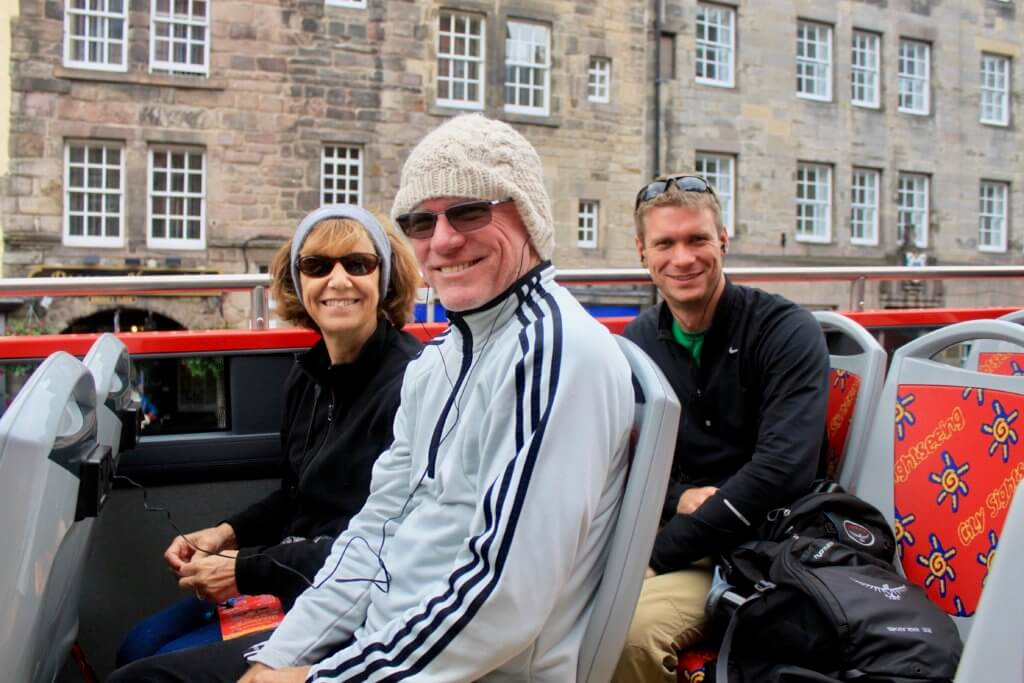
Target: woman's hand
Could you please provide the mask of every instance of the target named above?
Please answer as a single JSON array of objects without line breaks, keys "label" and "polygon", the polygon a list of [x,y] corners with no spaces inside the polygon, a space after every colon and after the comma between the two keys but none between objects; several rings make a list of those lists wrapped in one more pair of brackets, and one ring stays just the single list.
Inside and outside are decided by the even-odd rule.
[{"label": "woman's hand", "polygon": [[197,554],[191,561],[183,565],[179,573],[179,587],[194,592],[197,598],[217,603],[221,603],[239,594],[235,573],[237,550],[226,550],[216,555]]},{"label": "woman's hand", "polygon": [[235,533],[231,525],[225,522],[217,526],[192,532],[183,536],[176,536],[165,551],[164,558],[172,572],[180,576],[182,567],[192,560],[198,548],[209,553],[218,553],[223,550],[237,548]]},{"label": "woman's hand", "polygon": [[291,667],[280,669],[273,669],[262,664],[254,664],[237,683],[303,683],[307,678],[310,667]]}]

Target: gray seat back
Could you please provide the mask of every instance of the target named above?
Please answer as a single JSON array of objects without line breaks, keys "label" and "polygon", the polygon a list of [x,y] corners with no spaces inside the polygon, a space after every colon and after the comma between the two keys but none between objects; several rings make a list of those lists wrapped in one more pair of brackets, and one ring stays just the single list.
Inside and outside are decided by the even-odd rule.
[{"label": "gray seat back", "polygon": [[829,407],[826,428],[829,444],[828,475],[845,485],[862,465],[864,450],[884,380],[886,361],[886,353],[874,337],[861,325],[848,317],[832,312],[818,311],[813,313],[825,332],[839,332],[845,343],[859,349],[857,353],[843,354],[830,353]]},{"label": "gray seat back", "polygon": [[131,360],[126,346],[112,333],[104,333],[98,337],[83,360],[93,376],[96,389],[97,402],[98,432],[100,443],[110,448],[116,463],[121,451],[133,448],[137,439],[138,407],[132,396],[131,373]]},{"label": "gray seat back", "polygon": [[635,389],[639,392],[634,421],[635,444],[619,514],[610,540],[605,570],[594,600],[578,661],[577,678],[578,683],[607,683],[611,678],[625,642],[639,595],[657,530],[674,453],[680,414],[679,403],[668,381],[647,355],[626,338],[615,337],[633,372]]},{"label": "gray seat back", "polygon": [[[1024,348],[1014,344],[992,340],[978,340],[972,344],[965,363],[966,368],[997,374],[1024,376]],[[998,319],[1024,326],[1024,308],[1005,315]]]},{"label": "gray seat back", "polygon": [[1024,377],[997,375],[959,368],[932,359],[948,346],[978,339],[1024,345],[1024,327],[1003,321],[981,320],[950,325],[906,344],[894,353],[869,439],[864,462],[848,485],[851,491],[876,506],[895,525],[901,570],[955,620],[966,638],[1001,530],[1013,485],[1024,476]]},{"label": "gray seat back", "polygon": [[83,477],[96,477],[101,462],[109,465],[109,450],[98,445],[95,390],[92,376],[81,362],[64,352],[56,352],[36,369],[0,421],[0,531],[5,559],[0,565],[0,600],[5,614],[0,619],[0,654],[5,680],[50,683],[63,663],[76,637],[81,579],[91,519],[100,504],[98,481],[82,485]]},{"label": "gray seat back", "polygon": [[1009,508],[999,541],[998,557],[989,570],[974,620],[955,679],[956,683],[975,683],[979,681],[1024,681],[1024,631],[1021,627],[1021,617],[1024,613],[1024,591],[1020,590],[1019,582],[1024,573],[1024,486],[1019,486]]}]

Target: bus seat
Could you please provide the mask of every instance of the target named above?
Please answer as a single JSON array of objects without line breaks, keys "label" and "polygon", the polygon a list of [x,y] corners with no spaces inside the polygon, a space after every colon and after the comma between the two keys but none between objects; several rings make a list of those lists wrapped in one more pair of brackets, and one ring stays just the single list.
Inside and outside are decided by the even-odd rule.
[{"label": "bus seat", "polygon": [[828,441],[828,460],[826,464],[826,477],[837,479],[842,483],[850,478],[859,465],[884,380],[886,360],[886,353],[874,337],[861,325],[848,317],[832,312],[818,311],[813,314],[826,333],[837,333],[841,335],[839,348],[830,353],[830,378],[826,430]]},{"label": "bus seat", "polygon": [[[1017,345],[989,340],[980,340],[972,345],[965,366],[971,369],[995,374],[1024,376],[1024,350]],[[1005,315],[998,319],[1024,326],[1024,308]]]},{"label": "bus seat", "polygon": [[0,536],[3,540],[5,561],[0,564],[0,597],[5,615],[0,620],[0,660],[4,665],[4,680],[52,683],[77,637],[79,598],[91,520],[98,513],[108,491],[112,465],[109,449],[98,443],[94,378],[84,364],[65,352],[56,352],[46,359],[30,377],[0,421]]},{"label": "bus seat", "polygon": [[971,637],[967,640],[955,680],[956,683],[974,683],[978,681],[1024,681],[1024,637],[1020,628],[1020,618],[1024,611],[1024,594],[1019,587],[1019,581],[1024,572],[1024,485],[1017,489],[1009,508],[999,541],[998,561],[991,562],[971,631]]},{"label": "bus seat", "polygon": [[636,439],[619,514],[609,544],[604,574],[594,598],[578,661],[577,683],[607,683],[611,678],[620,656],[636,606],[656,534],[674,452],[681,408],[673,390],[664,376],[644,352],[627,339],[615,336],[632,370],[637,397],[634,430]]},{"label": "bus seat", "polygon": [[[827,311],[816,311],[812,313],[826,334],[835,333],[840,335],[839,343],[830,352],[830,373],[826,432],[828,440],[826,476],[837,479],[844,484],[860,466],[872,421],[884,381],[886,361],[886,353],[879,343],[862,325],[843,315]],[[695,648],[679,652],[678,677],[680,683],[698,683],[704,679],[705,663],[717,657],[717,652],[699,643]]]},{"label": "bus seat", "polygon": [[104,333],[97,338],[84,358],[84,363],[92,373],[96,389],[97,404],[98,436],[100,444],[110,447],[115,466],[122,451],[132,450],[137,443],[139,423],[138,404],[132,397],[131,361],[125,344],[111,333]]},{"label": "bus seat", "polygon": [[862,465],[850,483],[849,490],[878,507],[895,526],[899,565],[907,578],[922,587],[932,600],[953,617],[966,640],[1000,535],[1014,487],[1024,476],[1024,378],[991,374],[951,366],[931,359],[940,351],[955,344],[976,340],[990,340],[1024,346],[1024,327],[999,320],[977,320],[947,326],[908,343],[894,353]]}]

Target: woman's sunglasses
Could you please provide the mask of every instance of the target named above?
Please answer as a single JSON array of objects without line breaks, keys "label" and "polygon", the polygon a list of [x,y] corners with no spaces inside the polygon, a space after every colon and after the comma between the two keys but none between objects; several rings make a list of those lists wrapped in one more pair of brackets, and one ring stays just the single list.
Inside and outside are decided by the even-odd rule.
[{"label": "woman's sunglasses", "polygon": [[329,275],[334,269],[336,263],[340,263],[347,274],[353,276],[364,276],[372,274],[378,268],[380,261],[379,257],[375,254],[355,252],[338,257],[319,255],[312,255],[302,256],[297,259],[296,266],[300,272],[310,277],[319,278]]},{"label": "woman's sunglasses", "polygon": [[702,177],[690,175],[681,175],[654,181],[643,187],[637,195],[634,210],[639,207],[641,203],[651,200],[667,191],[673,185],[682,192],[693,192],[710,193],[717,201],[717,197],[709,183]]},{"label": "woman's sunglasses", "polygon": [[495,200],[479,200],[455,204],[440,212],[412,212],[398,216],[396,220],[403,232],[411,239],[429,239],[433,234],[435,229],[438,215],[443,214],[453,229],[459,232],[469,232],[481,229],[491,222],[493,207],[502,204],[513,201],[512,197]]}]

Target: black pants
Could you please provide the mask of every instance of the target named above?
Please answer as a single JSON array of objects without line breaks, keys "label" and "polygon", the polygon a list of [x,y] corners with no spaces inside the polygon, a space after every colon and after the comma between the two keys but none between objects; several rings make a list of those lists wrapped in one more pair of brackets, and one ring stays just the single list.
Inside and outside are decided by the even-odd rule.
[{"label": "black pants", "polygon": [[107,683],[235,683],[250,667],[242,655],[253,645],[268,640],[271,632],[265,631],[200,647],[191,648],[139,660],[117,670],[107,679]]}]

